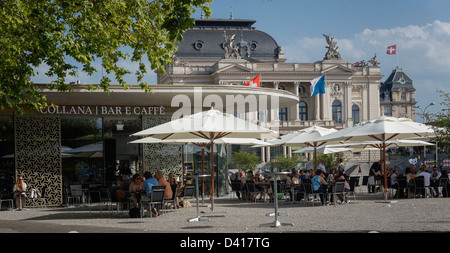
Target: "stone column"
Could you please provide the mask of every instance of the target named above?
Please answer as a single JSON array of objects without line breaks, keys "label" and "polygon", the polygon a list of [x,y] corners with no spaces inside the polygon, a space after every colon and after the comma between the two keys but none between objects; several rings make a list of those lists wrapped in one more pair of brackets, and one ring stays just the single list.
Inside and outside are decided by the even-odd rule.
[{"label": "stone column", "polygon": [[353,126],[352,111],[352,87],[351,82],[348,82],[344,83],[344,108],[345,122],[347,127],[349,127]]},{"label": "stone column", "polygon": [[315,109],[315,115],[314,120],[320,120],[320,95],[314,95]]},{"label": "stone column", "polygon": [[323,117],[322,119],[325,121],[331,121],[331,114],[329,104],[329,99],[330,89],[329,84],[328,86],[326,82],[325,85],[325,94],[321,94],[322,101],[321,102],[322,115]]},{"label": "stone column", "polygon": [[[299,121],[299,105],[297,104],[291,107],[294,109],[292,110],[295,115],[291,118],[297,121]],[[298,90],[300,81],[299,83],[299,81],[295,81],[294,84],[294,93],[298,98],[299,94],[299,91]]]}]

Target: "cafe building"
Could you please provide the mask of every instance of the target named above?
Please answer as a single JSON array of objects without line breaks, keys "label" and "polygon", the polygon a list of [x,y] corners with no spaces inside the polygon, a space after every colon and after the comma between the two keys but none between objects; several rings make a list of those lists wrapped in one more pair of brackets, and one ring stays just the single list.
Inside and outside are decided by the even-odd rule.
[{"label": "cafe building", "polygon": [[[113,85],[111,93],[86,91],[87,85],[76,84],[74,92],[44,91],[49,103],[56,104],[37,111],[27,111],[22,115],[16,115],[11,111],[5,110],[0,112],[0,184],[3,198],[11,198],[15,178],[22,175],[29,189],[34,188],[44,191],[48,206],[58,206],[67,202],[70,185],[79,184],[86,188],[117,186],[121,183],[120,170],[128,167],[133,174],[161,170],[166,176],[172,171],[181,181],[189,173],[198,173],[201,168],[201,148],[194,145],[187,146],[160,144],[128,144],[138,138],[129,136],[139,131],[170,121],[180,110],[184,112],[198,110],[197,105],[203,110],[210,109],[215,103],[204,104],[204,101],[213,101],[207,97],[214,95],[214,101],[232,98],[250,92],[252,96],[257,95],[268,100],[275,99],[282,104],[289,105],[297,102],[296,97],[285,91],[273,91],[269,89],[258,89],[240,86],[233,87],[209,86],[198,90],[195,85],[154,85],[152,92],[146,92],[137,87],[125,90],[120,86]],[[214,151],[217,194],[221,195],[225,194],[227,147],[217,144]],[[184,103],[173,104],[177,97],[185,98]],[[208,158],[205,167],[210,168]],[[207,148],[206,157],[210,157]],[[33,204],[27,200],[27,205]]]},{"label": "cafe building", "polygon": [[[166,177],[171,171],[182,181],[188,173],[198,173],[201,169],[201,148],[193,145],[141,144],[128,144],[137,138],[129,135],[199,110],[207,110],[213,107],[284,134],[315,125],[340,129],[380,115],[379,89],[381,76],[377,61],[356,66],[342,59],[339,53],[333,50],[333,38],[326,38],[330,43],[324,59],[311,63],[287,63],[282,47],[268,34],[254,28],[254,20],[219,19],[207,20],[199,19],[193,29],[186,31],[172,62],[166,69],[166,73],[157,73],[157,84],[152,86],[152,92],[145,92],[137,85],[127,90],[118,85],[112,85],[110,93],[88,90],[85,84],[73,84],[74,92],[61,92],[43,89],[49,104],[55,104],[39,111],[27,111],[22,116],[8,110],[0,111],[0,185],[3,198],[9,198],[16,178],[22,176],[29,187],[44,191],[48,207],[66,204],[71,184],[80,184],[86,187],[108,187],[120,184],[120,171],[128,167],[134,173],[162,170]],[[233,148],[217,144],[214,148],[215,182],[215,194],[226,195],[227,163]],[[311,80],[326,73],[326,94],[311,96],[309,89]],[[278,154],[290,154],[290,148],[254,148],[265,163]],[[257,75],[261,75],[261,87],[249,87],[243,85]],[[209,159],[207,159],[205,168],[209,168]],[[208,183],[204,186],[209,193]],[[205,157],[209,157],[208,148]]]}]

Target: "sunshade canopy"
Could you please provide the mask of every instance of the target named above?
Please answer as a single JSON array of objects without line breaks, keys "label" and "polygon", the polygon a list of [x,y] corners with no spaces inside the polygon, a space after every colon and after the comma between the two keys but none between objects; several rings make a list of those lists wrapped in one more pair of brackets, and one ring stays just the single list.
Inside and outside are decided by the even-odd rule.
[{"label": "sunshade canopy", "polygon": [[147,136],[165,140],[166,139],[189,139],[202,138],[211,140],[225,137],[230,138],[278,138],[278,133],[266,128],[257,125],[236,117],[227,113],[223,113],[217,110],[211,109],[211,110],[189,115],[133,134],[132,136]]}]

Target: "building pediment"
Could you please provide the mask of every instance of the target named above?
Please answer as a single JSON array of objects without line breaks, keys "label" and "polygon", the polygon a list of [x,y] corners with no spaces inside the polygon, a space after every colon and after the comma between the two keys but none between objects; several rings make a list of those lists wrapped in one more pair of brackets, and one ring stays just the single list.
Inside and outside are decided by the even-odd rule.
[{"label": "building pediment", "polygon": [[325,66],[327,67],[322,70],[322,73],[329,74],[345,74],[352,75],[357,72],[356,71],[348,67],[344,66],[340,64],[336,64],[331,66]]},{"label": "building pediment", "polygon": [[228,65],[220,64],[216,65],[216,69],[218,69],[212,73],[214,74],[227,73],[237,73],[241,72],[248,73],[253,72],[253,70],[236,63],[232,63],[234,64],[226,64]]}]

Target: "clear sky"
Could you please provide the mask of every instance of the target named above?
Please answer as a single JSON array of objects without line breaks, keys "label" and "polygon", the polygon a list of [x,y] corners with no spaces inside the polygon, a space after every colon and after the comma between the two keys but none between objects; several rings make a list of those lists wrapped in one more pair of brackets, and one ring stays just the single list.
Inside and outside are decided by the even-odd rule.
[{"label": "clear sky", "polygon": [[[212,18],[230,18],[231,10],[234,19],[250,19],[256,21],[254,27],[271,35],[283,49],[288,62],[314,62],[323,59],[326,52],[326,42],[322,34],[330,34],[335,37],[343,59],[353,63],[362,60],[369,61],[376,53],[383,75],[382,82],[386,79],[397,64],[398,57],[398,64],[413,81],[416,91],[416,98],[419,107],[423,109],[433,101],[437,105],[428,107],[427,112],[434,112],[440,108],[439,103],[443,100],[436,91],[440,89],[450,93],[449,81],[450,77],[450,1],[446,0],[214,0],[211,5],[212,13]],[[89,77],[82,74],[77,78],[83,83],[99,83],[98,76]],[[48,78],[44,77],[45,66],[43,66],[39,74],[32,80],[38,82],[50,82]],[[387,46],[397,44],[398,56],[386,54]],[[150,74],[146,76],[148,83],[156,83],[156,75],[149,69]],[[132,76],[125,80],[129,83],[135,83],[136,79]],[[130,68],[137,67],[137,64],[123,63]],[[193,16],[200,19],[201,13],[197,12]],[[422,121],[419,116],[417,120]]]},{"label": "clear sky", "polygon": [[[419,107],[423,109],[433,101],[437,105],[428,107],[427,112],[433,112],[439,109],[442,99],[435,90],[443,90],[450,93],[450,1],[446,0],[244,0],[214,0],[211,5],[212,11],[212,18],[230,18],[230,10],[234,19],[249,19],[256,20],[254,27],[269,34],[283,47],[287,62],[312,62],[323,59],[326,52],[326,42],[322,34],[330,34],[335,37],[343,59],[353,63],[362,60],[369,61],[376,53],[380,66],[384,81],[395,67],[397,63],[412,80],[416,90],[416,99]],[[387,46],[397,44],[398,55],[386,55]],[[420,116],[417,120],[421,122]],[[421,113],[420,109],[416,112]]]}]

